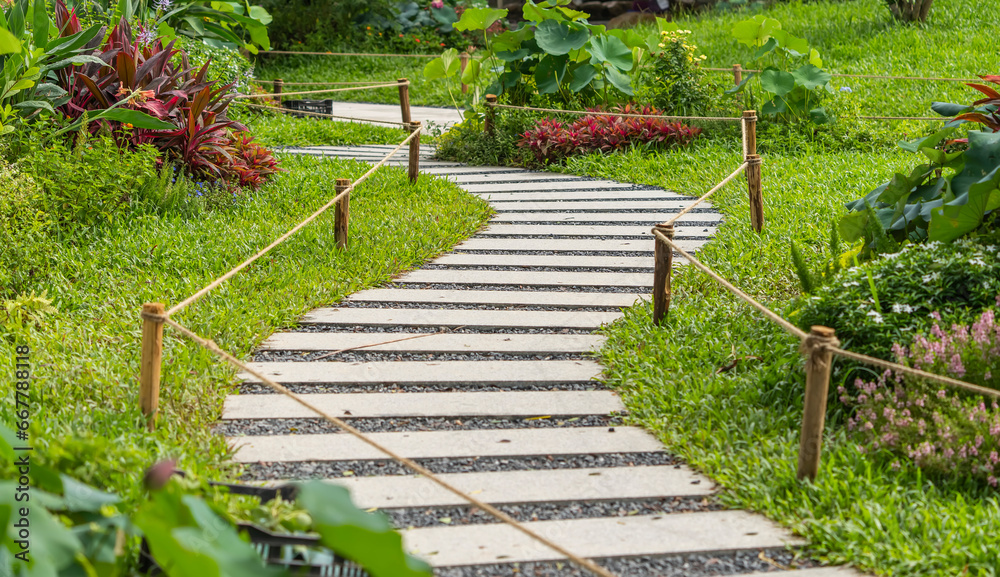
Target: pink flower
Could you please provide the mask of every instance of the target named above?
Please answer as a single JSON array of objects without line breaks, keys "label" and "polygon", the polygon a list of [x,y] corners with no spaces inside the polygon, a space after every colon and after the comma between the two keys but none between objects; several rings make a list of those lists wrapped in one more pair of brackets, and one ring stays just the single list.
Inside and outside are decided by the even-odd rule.
[{"label": "pink flower", "polygon": [[444,5],[443,0],[434,0],[430,3],[432,7],[438,9],[443,8]]}]

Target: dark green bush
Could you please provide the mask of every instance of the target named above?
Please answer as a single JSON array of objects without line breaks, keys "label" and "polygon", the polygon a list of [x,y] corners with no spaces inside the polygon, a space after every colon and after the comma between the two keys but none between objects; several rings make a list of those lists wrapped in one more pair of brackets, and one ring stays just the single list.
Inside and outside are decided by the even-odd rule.
[{"label": "dark green bush", "polygon": [[530,152],[518,147],[518,143],[526,131],[534,126],[535,117],[516,112],[497,111],[493,135],[484,132],[483,118],[476,116],[456,126],[440,137],[437,150],[438,157],[476,165],[513,166],[525,166],[536,164]]},{"label": "dark green bush", "polygon": [[388,0],[262,0],[260,4],[272,15],[273,19],[268,29],[273,48],[283,50],[298,46],[319,50],[328,50],[342,45],[346,39],[361,35],[359,30],[354,30],[354,24],[363,14],[378,15],[387,18],[393,18],[392,2]]},{"label": "dark green bush", "polygon": [[889,359],[893,343],[909,344],[917,334],[928,331],[933,324],[930,313],[939,312],[943,319],[942,326],[949,326],[954,322],[969,323],[984,308],[994,305],[1000,290],[1000,235],[959,240],[949,245],[935,242],[911,246],[898,253],[843,271],[828,284],[816,290],[812,297],[804,297],[796,314],[799,326],[823,325],[834,328],[845,347],[857,352]]},{"label": "dark green bush", "polygon": [[0,244],[3,248],[0,252],[0,297],[13,297],[30,279],[43,277],[49,270],[50,257],[56,245],[49,237],[50,219],[48,214],[43,208],[41,188],[30,175],[23,172],[13,165],[3,164],[0,168]]}]

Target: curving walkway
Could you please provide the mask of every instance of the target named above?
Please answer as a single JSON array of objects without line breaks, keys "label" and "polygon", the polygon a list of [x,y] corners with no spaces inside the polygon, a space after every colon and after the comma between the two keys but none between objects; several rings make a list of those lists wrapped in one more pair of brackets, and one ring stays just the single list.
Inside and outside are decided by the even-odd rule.
[{"label": "curving walkway", "polygon": [[[580,555],[597,558],[618,575],[725,575],[772,571],[792,558],[784,547],[802,542],[761,516],[718,506],[713,483],[680,463],[647,431],[621,424],[624,407],[616,395],[596,382],[603,368],[588,354],[600,348],[603,338],[592,333],[651,291],[653,257],[650,230],[693,199],[652,187],[516,169],[473,167],[434,161],[428,155],[420,160],[423,173],[446,177],[491,202],[497,212],[487,228],[447,254],[381,288],[358,292],[335,307],[315,310],[303,318],[298,331],[274,334],[256,355],[254,367],[350,420],[358,427]],[[439,575],[581,575],[557,555],[407,471],[248,379],[239,394],[227,398],[221,428],[238,448],[235,459],[248,465],[249,479],[266,480],[325,477],[350,488],[359,507],[383,509],[403,533],[407,547],[433,565]],[[676,238],[693,251],[705,243],[722,217],[705,206],[679,220]],[[291,152],[375,161],[391,146],[297,148]],[[809,569],[797,572],[805,577],[857,575],[849,570]]]}]

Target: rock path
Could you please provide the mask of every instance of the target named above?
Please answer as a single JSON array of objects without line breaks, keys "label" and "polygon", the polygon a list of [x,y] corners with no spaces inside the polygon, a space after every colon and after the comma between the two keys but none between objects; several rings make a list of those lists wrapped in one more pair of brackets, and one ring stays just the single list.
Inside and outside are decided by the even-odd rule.
[{"label": "rock path", "polygon": [[[621,316],[621,309],[650,294],[653,262],[650,227],[693,200],[661,189],[564,175],[502,168],[471,167],[421,158],[423,172],[443,176],[492,203],[497,212],[489,227],[422,269],[402,275],[390,286],[358,292],[335,307],[315,310],[301,320],[300,330],[272,335],[255,356],[254,367],[347,419],[393,449],[419,461],[470,493],[493,504],[580,555],[596,558],[619,575],[722,575],[772,571],[792,558],[785,546],[803,542],[760,515],[720,508],[713,483],[669,456],[656,438],[638,427],[621,426],[622,402],[597,382],[602,367],[589,356],[604,340],[593,331]],[[390,462],[353,437],[340,433],[282,397],[270,394],[247,375],[240,394],[227,398],[220,428],[238,449],[235,460],[249,465],[249,477],[258,481],[321,476],[350,488],[358,507],[383,509],[402,532],[407,548],[433,565],[439,575],[581,575],[558,555]],[[708,240],[722,216],[706,208],[690,214],[678,226],[677,237],[693,251]],[[391,146],[301,148],[293,152],[372,161],[380,159]],[[849,570],[817,568],[797,571],[804,577],[857,575]],[[371,344],[347,353],[331,352]]]}]

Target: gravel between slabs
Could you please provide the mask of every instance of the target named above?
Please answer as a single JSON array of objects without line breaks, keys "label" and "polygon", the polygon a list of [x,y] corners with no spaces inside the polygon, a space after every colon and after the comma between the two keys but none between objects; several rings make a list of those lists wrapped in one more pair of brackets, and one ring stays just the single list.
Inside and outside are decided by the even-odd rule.
[{"label": "gravel between slabs", "polygon": [[[612,306],[591,306],[583,307],[575,305],[557,306],[523,305],[507,305],[464,303],[438,302],[422,303],[395,302],[353,301],[348,300],[337,303],[336,308],[372,308],[395,309],[423,309],[446,310],[515,310],[538,311],[572,311],[603,312],[619,310],[624,307]],[[424,271],[431,267],[424,267]],[[446,267],[433,267],[434,268],[448,268]]]},{"label": "gravel between slabs", "polygon": [[[543,286],[548,290],[562,287],[547,285],[535,285],[531,284],[515,285],[469,284],[423,283],[411,283],[401,282],[392,284],[390,288],[413,289],[462,290],[518,291],[534,291]],[[575,286],[569,287],[572,292],[603,293],[634,293],[638,290],[644,290],[643,287],[590,286]]]},{"label": "gravel between slabs", "polygon": [[420,270],[441,270],[464,271],[472,270],[479,271],[518,272],[552,272],[567,273],[569,268],[572,273],[650,273],[654,267],[605,268],[580,266],[576,267],[550,267],[526,265],[459,265],[437,264],[432,263],[423,266]]},{"label": "gravel between slabs", "polygon": [[[542,428],[603,427],[622,426],[621,417],[601,415],[551,418],[497,418],[479,417],[466,419],[438,417],[404,418],[358,418],[340,417],[364,433],[507,429]],[[290,418],[286,419],[237,419],[219,422],[214,428],[215,432],[227,436],[245,436],[303,434],[343,434],[342,429],[320,418]]]},{"label": "gravel between slabs", "polygon": [[[759,551],[743,551],[726,554],[696,554],[681,556],[624,558],[604,559],[596,562],[619,577],[711,577],[759,572],[778,572],[790,574],[776,565],[798,569],[812,567],[816,564],[804,559],[797,559],[794,551],[770,549]],[[481,565],[474,566],[441,568],[435,570],[436,577],[495,577],[517,575],[528,577],[591,577],[591,573],[566,562],[536,562],[532,563]]]},{"label": "gravel between slabs", "polygon": [[[423,333],[434,330],[434,326],[395,326],[348,325],[326,324],[301,324],[291,332],[344,332],[367,333]],[[501,334],[592,334],[594,330],[564,328],[560,329],[544,328],[498,327],[486,327],[468,328],[458,327],[448,331],[449,333],[466,334],[492,333]]]},{"label": "gravel between slabs", "polygon": [[511,360],[534,361],[565,360],[580,360],[588,358],[582,354],[516,354],[489,352],[427,353],[372,352],[361,349],[332,355],[327,351],[294,352],[290,351],[260,351],[253,356],[254,362],[373,362],[414,361],[490,361]]},{"label": "gravel between slabs", "polygon": [[[667,465],[681,466],[677,458],[664,452],[624,453],[612,454],[501,458],[491,457],[420,459],[414,460],[436,474],[451,473],[490,472],[632,466]],[[246,481],[253,480],[297,480],[319,478],[336,478],[346,476],[358,476],[413,475],[412,471],[395,462],[386,460],[349,461],[317,461],[252,463],[247,466],[241,479]]]},{"label": "gravel between slabs", "polygon": [[[528,503],[516,505],[497,505],[497,508],[521,522],[582,519],[606,517],[626,517],[636,515],[676,514],[722,510],[722,506],[713,500],[703,497],[669,497],[657,499],[589,501],[554,503]],[[488,524],[499,523],[496,518],[474,507],[458,506],[454,507],[383,509],[395,527],[402,528]]]},{"label": "gravel between slabs", "polygon": [[[410,385],[388,384],[353,385],[339,384],[285,384],[284,386],[294,393],[303,395],[325,393],[413,393],[436,392],[497,392],[514,391],[518,392],[529,391],[584,391],[607,390],[597,382],[581,382],[579,383],[561,383],[521,385],[504,385],[471,383],[462,385],[448,384],[432,384]],[[256,383],[243,383],[237,386],[240,394],[276,394],[269,386]]]}]

